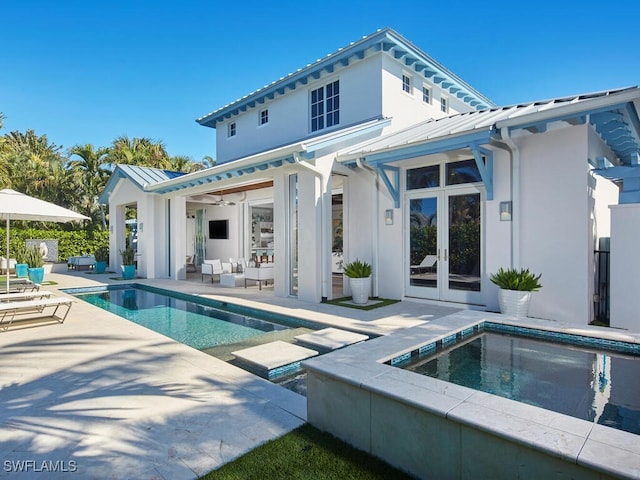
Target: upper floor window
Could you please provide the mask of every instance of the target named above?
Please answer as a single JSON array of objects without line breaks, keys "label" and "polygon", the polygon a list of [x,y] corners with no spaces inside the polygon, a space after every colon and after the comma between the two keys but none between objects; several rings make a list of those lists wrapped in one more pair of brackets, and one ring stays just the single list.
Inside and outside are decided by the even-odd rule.
[{"label": "upper floor window", "polygon": [[431,102],[431,92],[430,88],[426,87],[423,87],[422,90],[423,102],[426,103],[430,104]]},{"label": "upper floor window", "polygon": [[447,113],[449,109],[448,102],[447,98],[443,97],[441,97],[441,111]]},{"label": "upper floor window", "polygon": [[403,91],[407,93],[411,93],[411,77],[407,75],[403,74],[402,77],[402,87]]},{"label": "upper floor window", "polygon": [[236,124],[237,123],[233,122],[229,124],[228,125],[228,137],[232,137],[236,135],[237,131],[236,128]]},{"label": "upper floor window", "polygon": [[264,125],[268,123],[269,121],[269,114],[268,109],[264,109],[259,112],[259,125]]},{"label": "upper floor window", "polygon": [[339,103],[339,80],[330,83],[325,86],[311,91],[311,130],[315,131],[330,127],[339,124],[339,111],[340,107]]}]

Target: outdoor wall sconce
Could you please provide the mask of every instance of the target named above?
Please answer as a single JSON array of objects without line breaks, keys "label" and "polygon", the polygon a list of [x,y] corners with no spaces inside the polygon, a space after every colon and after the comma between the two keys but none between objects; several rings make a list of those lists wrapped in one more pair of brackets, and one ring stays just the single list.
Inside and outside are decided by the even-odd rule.
[{"label": "outdoor wall sconce", "polygon": [[500,219],[502,221],[511,221],[512,219],[512,202],[510,201],[504,201],[499,203]]},{"label": "outdoor wall sconce", "polygon": [[385,225],[393,225],[393,211],[392,209],[389,209],[385,210]]}]

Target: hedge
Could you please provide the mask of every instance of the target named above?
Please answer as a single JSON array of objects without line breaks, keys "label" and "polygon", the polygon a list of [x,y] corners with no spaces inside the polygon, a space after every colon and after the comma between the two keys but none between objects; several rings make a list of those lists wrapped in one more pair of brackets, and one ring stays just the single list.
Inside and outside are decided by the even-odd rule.
[{"label": "hedge", "polygon": [[[10,248],[13,243],[19,241],[25,241],[29,239],[40,239],[45,240],[58,239],[58,262],[66,262],[69,257],[86,254],[92,254],[100,247],[108,247],[109,243],[109,230],[97,229],[69,230],[64,229],[15,228],[11,225],[10,232]],[[6,228],[0,228],[0,254],[6,257]]]}]

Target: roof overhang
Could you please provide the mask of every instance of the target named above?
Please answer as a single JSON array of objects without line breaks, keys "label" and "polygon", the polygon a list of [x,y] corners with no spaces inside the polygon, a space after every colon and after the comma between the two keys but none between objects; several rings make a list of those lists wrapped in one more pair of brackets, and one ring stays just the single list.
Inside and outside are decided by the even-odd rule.
[{"label": "roof overhang", "polygon": [[145,191],[162,194],[184,189],[203,186],[229,180],[239,180],[250,175],[265,173],[270,169],[295,164],[297,155],[311,160],[318,153],[324,150],[335,149],[342,145],[353,143],[359,138],[374,134],[390,124],[391,119],[377,118],[353,126],[317,136],[313,138],[297,142],[228,162],[203,170],[184,175],[178,178],[162,182],[148,187]]},{"label": "roof overhang", "polygon": [[212,167],[201,171],[191,173],[178,178],[155,185],[146,189],[148,192],[164,194],[180,190],[218,183],[223,181],[236,179],[256,173],[265,172],[271,168],[276,168],[295,163],[294,156],[302,150],[302,144],[298,143],[283,147]]}]

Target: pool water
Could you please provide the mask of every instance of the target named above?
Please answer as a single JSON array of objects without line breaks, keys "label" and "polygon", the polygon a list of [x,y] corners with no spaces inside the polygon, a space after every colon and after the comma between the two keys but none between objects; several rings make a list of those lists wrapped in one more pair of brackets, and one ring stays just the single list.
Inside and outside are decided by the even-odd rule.
[{"label": "pool water", "polygon": [[240,342],[252,337],[279,330],[287,330],[287,326],[274,322],[240,314],[147,290],[139,288],[123,288],[76,294],[78,298],[173,339],[182,343],[201,350],[224,344]]},{"label": "pool water", "polygon": [[415,355],[411,358],[395,365],[421,374],[597,423],[640,435],[640,356],[583,346],[569,345],[556,342],[490,331],[484,331],[454,343],[432,348],[428,355]]}]

